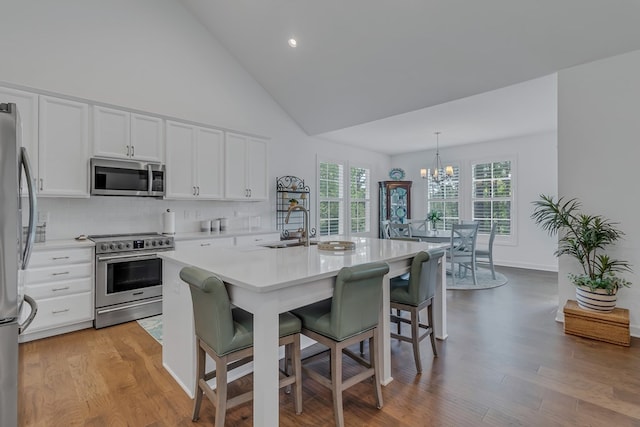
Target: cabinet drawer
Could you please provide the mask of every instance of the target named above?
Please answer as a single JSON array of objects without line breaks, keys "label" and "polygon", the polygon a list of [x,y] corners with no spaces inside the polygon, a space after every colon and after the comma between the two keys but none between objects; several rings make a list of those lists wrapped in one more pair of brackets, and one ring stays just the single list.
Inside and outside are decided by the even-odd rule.
[{"label": "cabinet drawer", "polygon": [[93,301],[91,292],[84,293],[45,299],[37,301],[38,307],[38,311],[32,323],[28,328],[28,332],[33,332],[57,327],[89,320],[93,320]]},{"label": "cabinet drawer", "polygon": [[33,284],[25,286],[25,293],[33,298],[37,300],[84,292],[88,292],[92,291],[93,285],[91,276],[86,278],[60,281],[51,283],[46,283],[33,285]]},{"label": "cabinet drawer", "polygon": [[176,249],[187,249],[203,247],[229,247],[234,245],[234,237],[229,237],[227,238],[215,238],[211,239],[189,240],[182,241],[176,242]]},{"label": "cabinet drawer", "polygon": [[276,242],[280,241],[280,233],[270,233],[268,234],[253,235],[243,236],[239,236],[235,237],[235,242],[236,246],[253,245],[257,245],[270,242]]},{"label": "cabinet drawer", "polygon": [[93,277],[93,263],[84,263],[86,264],[63,265],[51,267],[35,268],[29,268],[26,272],[26,279],[25,284],[28,285],[45,282],[66,282],[71,279]]},{"label": "cabinet drawer", "polygon": [[65,249],[34,251],[31,256],[29,264],[29,269],[36,267],[44,267],[56,265],[82,263],[92,262],[93,256],[92,249],[80,248],[74,248],[70,249]]}]

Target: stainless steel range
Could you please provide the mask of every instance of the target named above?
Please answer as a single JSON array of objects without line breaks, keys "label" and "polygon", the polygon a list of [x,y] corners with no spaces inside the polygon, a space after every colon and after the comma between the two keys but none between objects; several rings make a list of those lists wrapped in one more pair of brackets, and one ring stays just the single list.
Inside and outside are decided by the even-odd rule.
[{"label": "stainless steel range", "polygon": [[101,328],[162,313],[162,260],[157,256],[157,252],[174,250],[174,237],[153,233],[142,233],[140,234],[100,235],[88,236],[96,245],[95,282],[96,286],[95,313],[94,328]]}]

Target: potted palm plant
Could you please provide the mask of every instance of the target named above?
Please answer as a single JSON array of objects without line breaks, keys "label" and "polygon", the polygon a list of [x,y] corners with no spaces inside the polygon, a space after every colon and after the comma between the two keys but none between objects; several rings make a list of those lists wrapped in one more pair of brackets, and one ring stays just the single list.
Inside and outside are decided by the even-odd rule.
[{"label": "potted palm plant", "polygon": [[569,278],[576,287],[576,299],[581,308],[610,311],[615,307],[617,291],[622,287],[628,287],[632,284],[623,277],[618,276],[618,273],[631,272],[630,264],[626,261],[611,258],[603,252],[609,245],[614,243],[625,234],[617,228],[618,224],[600,215],[591,215],[580,212],[581,204],[576,198],[565,200],[562,196],[556,200],[551,196],[540,195],[540,199],[534,202],[535,207],[532,217],[536,224],[551,235],[559,234],[558,247],[555,256],[568,255],[576,259],[583,269],[580,274],[569,274]]}]

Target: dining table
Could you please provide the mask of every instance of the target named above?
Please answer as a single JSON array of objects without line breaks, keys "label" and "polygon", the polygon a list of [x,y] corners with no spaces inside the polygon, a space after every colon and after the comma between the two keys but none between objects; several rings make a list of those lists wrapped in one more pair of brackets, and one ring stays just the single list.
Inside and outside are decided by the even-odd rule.
[{"label": "dining table", "polygon": [[420,230],[421,231],[412,231],[412,237],[420,239],[420,241],[434,243],[450,242],[451,240],[452,234],[451,230],[435,230],[437,231],[428,230],[424,231]]},{"label": "dining table", "polygon": [[[344,267],[374,262],[387,262],[390,270],[383,280],[383,293],[378,331],[381,345],[377,356],[381,367],[381,383],[386,386],[393,380],[391,371],[389,279],[409,272],[412,259],[418,252],[440,250],[447,247],[448,243],[438,242],[434,243],[347,236],[330,236],[320,239],[324,241],[348,241],[354,243],[354,248],[345,250],[325,249],[320,248],[340,248],[340,245],[314,245],[270,248],[268,244],[261,246],[247,246],[183,248],[157,254],[163,261],[163,365],[190,397],[194,397],[196,348],[192,306],[188,285],[179,279],[179,271],[186,266],[196,266],[217,275],[225,282],[232,303],[254,315],[253,407],[253,426],[277,426],[279,418],[278,365],[280,355],[278,345],[278,314],[331,297],[337,273]],[[444,263],[441,262],[434,304],[434,329],[437,339],[447,339],[446,316],[446,284]]]}]

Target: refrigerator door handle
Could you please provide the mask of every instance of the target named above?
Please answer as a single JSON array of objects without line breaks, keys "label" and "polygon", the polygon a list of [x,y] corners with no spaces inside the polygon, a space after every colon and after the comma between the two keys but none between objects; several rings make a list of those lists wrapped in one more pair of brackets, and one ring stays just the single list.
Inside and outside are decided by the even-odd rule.
[{"label": "refrigerator door handle", "polygon": [[25,321],[18,325],[18,334],[22,334],[33,321],[37,313],[38,307],[36,301],[28,295],[24,295],[24,301],[28,303],[31,307],[31,311],[29,315]]},{"label": "refrigerator door handle", "polygon": [[32,170],[26,148],[21,147],[21,151],[20,162],[25,172],[28,189],[29,203],[29,218],[27,238],[25,244],[24,253],[23,253],[21,269],[26,269],[28,265],[35,239],[36,217],[37,204],[35,184],[34,184]]}]

